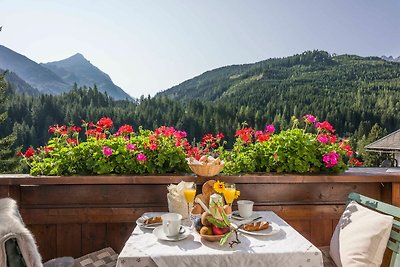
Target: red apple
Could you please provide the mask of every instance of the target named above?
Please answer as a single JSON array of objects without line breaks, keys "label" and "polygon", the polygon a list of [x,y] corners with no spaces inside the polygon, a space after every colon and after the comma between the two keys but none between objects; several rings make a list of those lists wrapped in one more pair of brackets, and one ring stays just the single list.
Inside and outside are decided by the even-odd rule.
[{"label": "red apple", "polygon": [[212,225],[212,231],[214,235],[222,235],[230,231],[230,228],[229,227],[221,228],[218,227],[214,225]]}]

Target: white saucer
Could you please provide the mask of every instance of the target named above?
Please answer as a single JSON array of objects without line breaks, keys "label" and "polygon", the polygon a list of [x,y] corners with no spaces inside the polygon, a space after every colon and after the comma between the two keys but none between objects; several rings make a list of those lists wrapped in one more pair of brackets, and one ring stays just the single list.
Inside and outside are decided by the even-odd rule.
[{"label": "white saucer", "polygon": [[272,222],[270,222],[270,224],[268,228],[263,230],[257,231],[247,231],[243,229],[242,228],[237,231],[239,231],[243,233],[251,235],[266,236],[273,235],[279,232],[282,229],[276,223]]},{"label": "white saucer", "polygon": [[231,216],[233,220],[234,219],[240,221],[245,220],[247,220],[245,221],[254,219],[259,216],[259,214],[255,212],[254,211],[250,217],[245,217],[247,218],[242,217],[239,215],[239,211],[233,211]]},{"label": "white saucer", "polygon": [[[162,222],[147,225],[143,222],[146,220],[152,217],[153,217],[146,214],[144,214],[144,215],[140,217],[136,220],[136,224],[140,227],[142,227],[148,229],[154,229],[162,224]],[[158,216],[160,216],[159,214]]]},{"label": "white saucer", "polygon": [[163,226],[157,226],[153,231],[153,233],[158,239],[168,241],[178,241],[182,240],[186,238],[190,235],[190,230],[188,227],[182,226],[184,230],[185,231],[181,234],[176,235],[178,236],[171,236],[173,237],[166,236],[163,230]]}]

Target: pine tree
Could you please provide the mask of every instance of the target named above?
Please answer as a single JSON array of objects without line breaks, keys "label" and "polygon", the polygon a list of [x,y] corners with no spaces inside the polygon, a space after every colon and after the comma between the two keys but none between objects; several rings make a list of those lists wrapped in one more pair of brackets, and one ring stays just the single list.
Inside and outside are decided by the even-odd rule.
[{"label": "pine tree", "polygon": [[364,147],[369,144],[381,138],[387,134],[388,133],[377,124],[374,124],[369,133],[368,136],[364,136],[358,141],[357,145],[357,149],[360,155],[362,156],[364,163],[363,165],[367,167],[378,167],[379,165],[382,161],[383,160],[389,156],[387,155],[383,155],[379,153],[373,152],[367,152]]},{"label": "pine tree", "polygon": [[0,173],[12,172],[15,169],[17,162],[14,151],[12,150],[12,146],[16,138],[14,134],[9,135],[2,137],[4,131],[1,130],[3,125],[7,118],[7,114],[5,105],[6,101],[6,96],[7,84],[4,78],[4,74],[0,74]]}]

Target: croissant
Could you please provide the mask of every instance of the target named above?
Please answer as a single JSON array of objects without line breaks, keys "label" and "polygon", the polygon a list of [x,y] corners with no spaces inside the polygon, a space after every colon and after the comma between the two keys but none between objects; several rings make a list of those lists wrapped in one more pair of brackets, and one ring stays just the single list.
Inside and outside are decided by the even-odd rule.
[{"label": "croissant", "polygon": [[258,231],[266,229],[268,229],[269,225],[269,222],[263,221],[259,221],[261,222],[258,222],[246,224],[243,227],[244,230],[249,231]]},{"label": "croissant", "polygon": [[161,223],[162,221],[161,216],[156,216],[145,220],[144,223],[145,224],[147,225],[148,224]]}]

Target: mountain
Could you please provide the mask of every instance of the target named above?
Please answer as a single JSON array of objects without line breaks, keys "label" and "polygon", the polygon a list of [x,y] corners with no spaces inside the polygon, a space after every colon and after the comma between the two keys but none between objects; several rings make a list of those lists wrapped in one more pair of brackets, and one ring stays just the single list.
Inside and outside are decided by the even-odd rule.
[{"label": "mountain", "polygon": [[[228,66],[209,71],[157,94],[156,98],[168,98],[178,101],[184,105],[188,113],[201,116],[200,126],[213,125],[235,124],[239,128],[242,121],[261,130],[267,122],[274,123],[277,129],[287,127],[293,115],[299,118],[306,114],[313,114],[321,120],[327,120],[336,127],[337,133],[348,136],[355,135],[360,137],[359,133],[367,133],[376,122],[389,132],[400,129],[400,118],[396,118],[400,111],[400,63],[386,61],[378,57],[362,57],[354,55],[331,55],[324,51],[308,51],[300,54],[283,58],[274,58],[251,64]],[[201,115],[207,107],[212,107],[213,112],[219,115],[205,117]]]},{"label": "mountain", "polygon": [[114,84],[109,76],[93,65],[81,54],[78,53],[64,60],[46,63],[42,63],[41,66],[45,67],[62,78],[62,80],[68,84],[72,85],[76,82],[78,86],[93,86],[95,83],[100,92],[106,92],[107,94],[115,99],[119,100],[128,99],[132,98],[119,87]]},{"label": "mountain", "polygon": [[80,54],[76,54],[64,60],[39,64],[20,54],[4,46],[0,45],[0,69],[8,70],[8,80],[17,92],[22,92],[33,95],[38,93],[57,95],[70,91],[73,87],[75,83],[79,86],[83,86],[92,87],[96,85],[99,91],[103,92],[117,100],[133,99],[119,87],[114,84],[109,76],[93,65]]},{"label": "mountain", "polygon": [[12,71],[16,74],[27,83],[41,92],[41,93],[58,94],[65,92],[69,90],[71,86],[65,82],[53,72],[37,63],[22,55],[17,53],[10,49],[4,46],[0,45],[0,68],[6,70]]},{"label": "mountain", "polygon": [[11,85],[12,89],[20,94],[24,94],[33,96],[34,95],[39,95],[40,93],[38,90],[27,83],[16,74],[13,72],[9,71],[5,71],[1,69],[0,68],[0,73],[5,73],[5,78],[7,82]]},{"label": "mountain", "polygon": [[381,58],[387,61],[396,62],[400,62],[400,56],[396,58],[392,57],[394,56],[385,57],[387,56],[382,56]]},{"label": "mountain", "polygon": [[164,96],[184,102],[196,99],[203,101],[217,101],[255,107],[259,108],[273,102],[293,101],[293,104],[303,98],[306,106],[319,97],[329,97],[335,102],[341,101],[345,95],[364,89],[369,91],[374,90],[380,86],[387,85],[396,90],[400,90],[400,64],[386,61],[377,57],[363,57],[352,55],[331,55],[324,51],[308,51],[300,54],[284,58],[274,58],[251,64],[227,66],[206,72],[196,77],[157,94],[156,96]]}]

